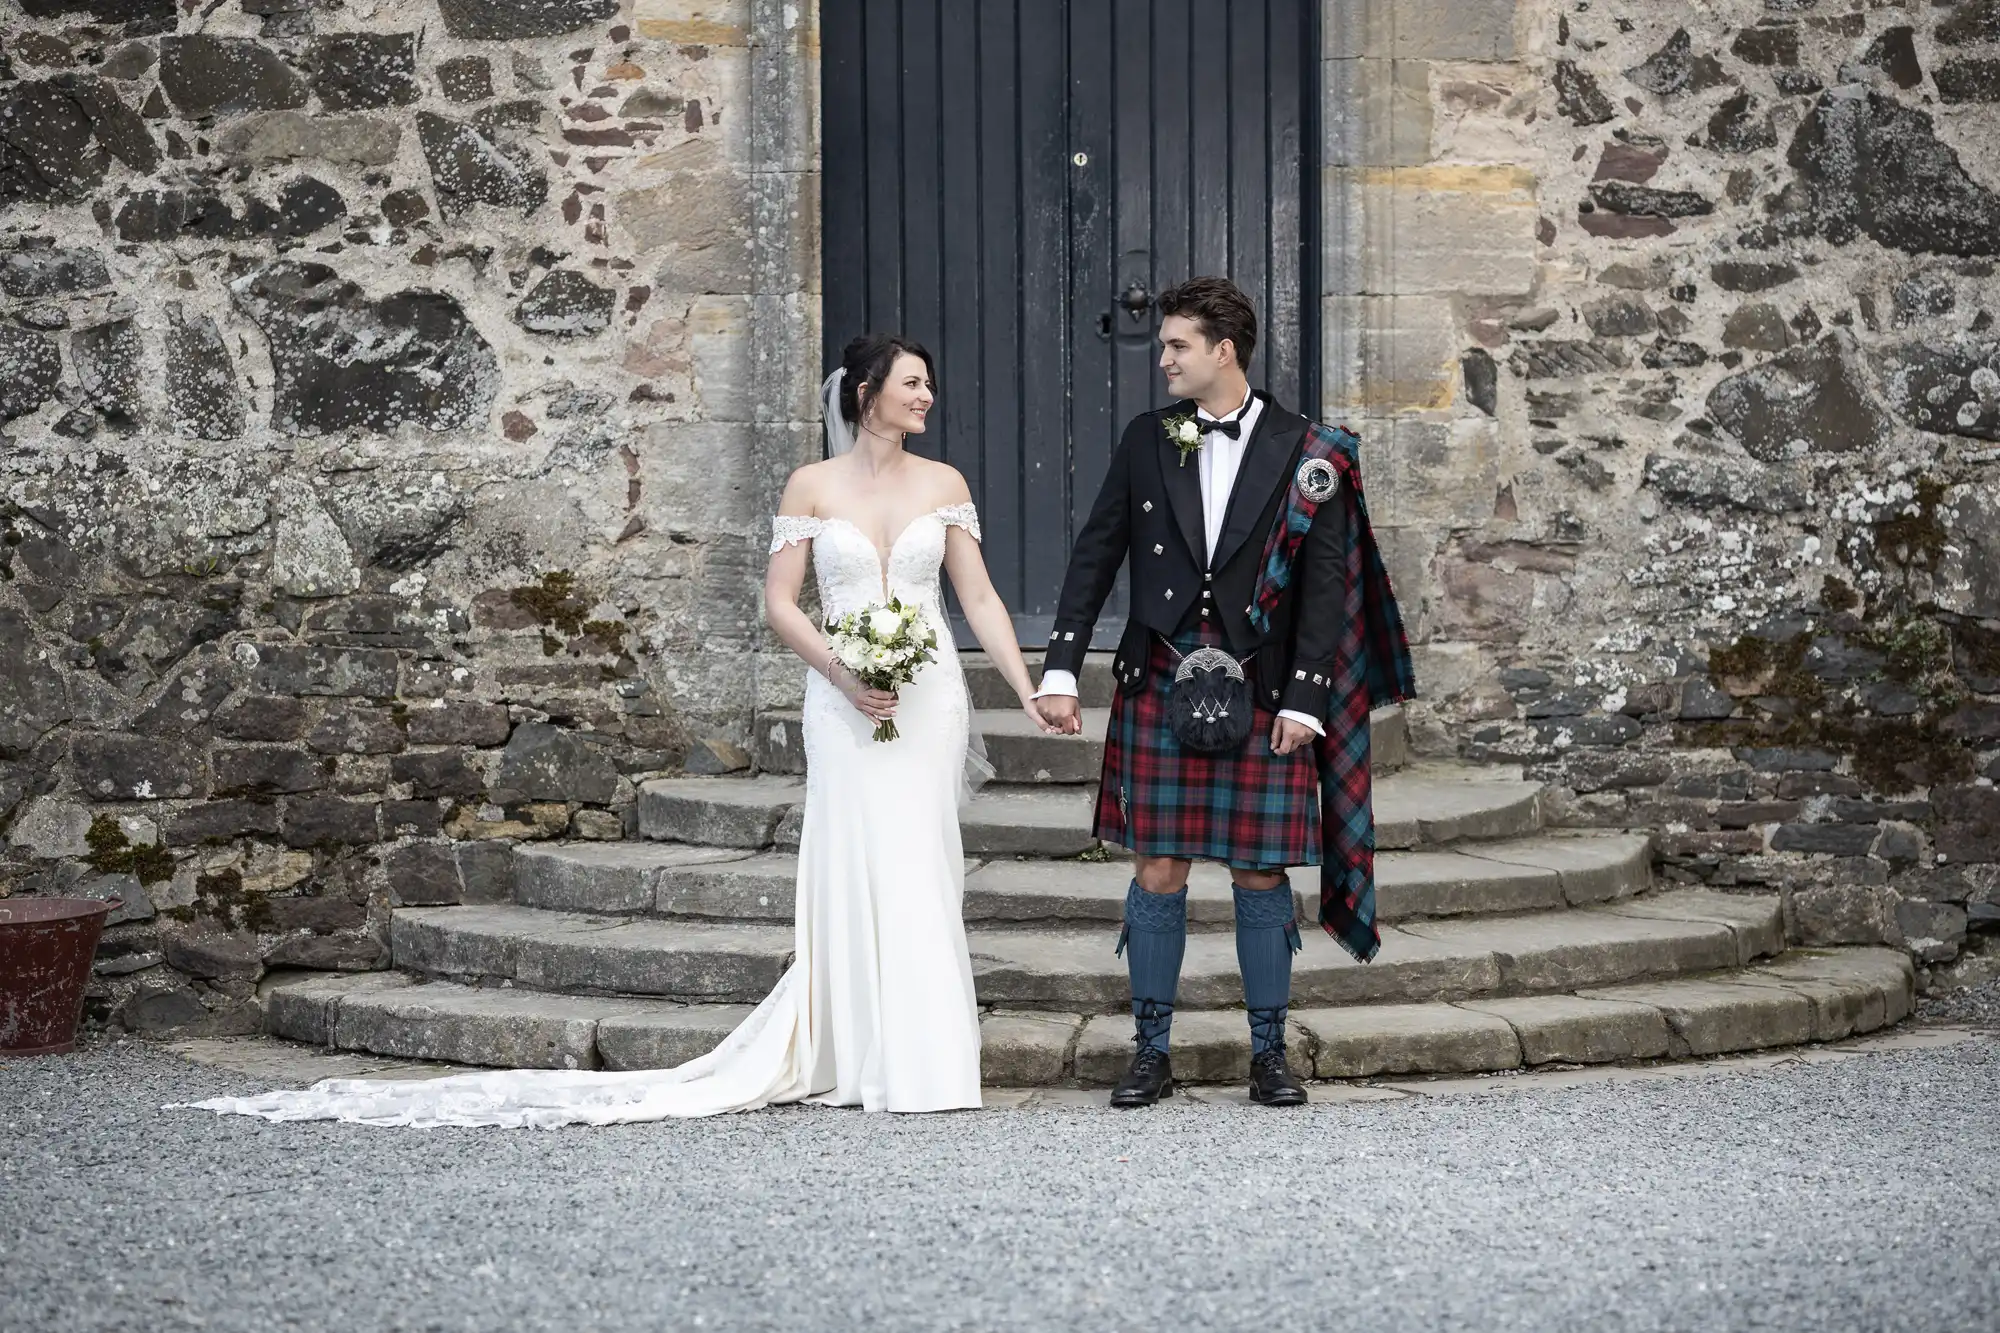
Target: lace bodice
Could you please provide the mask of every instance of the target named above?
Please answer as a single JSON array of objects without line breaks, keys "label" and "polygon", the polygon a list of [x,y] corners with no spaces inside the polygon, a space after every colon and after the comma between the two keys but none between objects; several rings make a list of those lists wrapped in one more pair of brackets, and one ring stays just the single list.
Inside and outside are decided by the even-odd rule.
[{"label": "lace bodice", "polygon": [[979,541],[981,534],[975,505],[968,503],[945,506],[912,520],[893,541],[885,563],[874,541],[848,519],[781,515],[774,518],[771,551],[812,539],[814,568],[824,614],[835,617],[883,599],[885,591],[896,597],[928,607],[939,602],[939,577],[948,526],[960,526]]}]

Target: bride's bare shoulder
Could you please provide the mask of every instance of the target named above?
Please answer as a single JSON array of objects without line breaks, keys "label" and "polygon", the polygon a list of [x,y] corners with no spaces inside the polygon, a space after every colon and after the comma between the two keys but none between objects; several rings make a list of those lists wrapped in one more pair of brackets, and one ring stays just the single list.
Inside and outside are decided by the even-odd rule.
[{"label": "bride's bare shoulder", "polygon": [[828,470],[832,460],[823,460],[796,468],[788,478],[780,508],[782,514],[794,516],[815,514],[828,486]]},{"label": "bride's bare shoulder", "polygon": [[936,460],[918,459],[923,465],[917,474],[917,479],[927,493],[937,497],[937,508],[968,502],[972,498],[968,484],[962,474],[953,466]]}]

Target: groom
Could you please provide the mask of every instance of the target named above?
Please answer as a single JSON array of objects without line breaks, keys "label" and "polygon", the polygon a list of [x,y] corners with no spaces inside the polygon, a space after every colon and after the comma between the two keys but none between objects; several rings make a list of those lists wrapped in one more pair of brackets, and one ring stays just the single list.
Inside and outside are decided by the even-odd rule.
[{"label": "groom", "polygon": [[[1193,859],[1224,862],[1234,881],[1236,944],[1252,1041],[1250,1096],[1265,1106],[1301,1106],[1308,1096],[1287,1065],[1285,1049],[1292,957],[1301,947],[1288,866],[1322,865],[1320,923],[1363,962],[1376,953],[1367,717],[1371,706],[1414,693],[1404,630],[1363,506],[1355,436],[1310,422],[1248,386],[1258,326],[1251,302],[1227,279],[1200,276],[1160,294],[1160,365],[1179,402],[1135,418],[1125,431],[1066,572],[1038,698],[1043,715],[1071,734],[1082,731],[1076,684],[1098,615],[1122,565],[1130,565],[1131,616],[1112,665],[1117,689],[1105,749],[1094,833],[1135,853],[1119,946],[1128,956],[1138,1053],[1110,1099],[1114,1107],[1149,1106],[1173,1091],[1169,1037],[1186,936],[1187,879]],[[1169,702],[1181,659],[1203,647],[1218,647],[1242,663],[1255,713],[1249,738],[1232,751],[1204,751],[1184,746],[1169,723]]]}]

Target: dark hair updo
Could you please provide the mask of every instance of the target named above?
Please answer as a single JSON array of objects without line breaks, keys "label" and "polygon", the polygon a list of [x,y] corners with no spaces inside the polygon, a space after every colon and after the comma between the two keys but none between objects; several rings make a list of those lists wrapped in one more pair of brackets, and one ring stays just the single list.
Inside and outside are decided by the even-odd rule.
[{"label": "dark hair updo", "polygon": [[870,334],[856,337],[847,344],[842,357],[843,376],[839,402],[841,414],[847,422],[858,425],[862,419],[864,403],[860,390],[864,382],[868,387],[868,397],[872,398],[890,374],[898,357],[907,354],[921,358],[934,393],[937,379],[933,356],[920,344],[903,336]]}]

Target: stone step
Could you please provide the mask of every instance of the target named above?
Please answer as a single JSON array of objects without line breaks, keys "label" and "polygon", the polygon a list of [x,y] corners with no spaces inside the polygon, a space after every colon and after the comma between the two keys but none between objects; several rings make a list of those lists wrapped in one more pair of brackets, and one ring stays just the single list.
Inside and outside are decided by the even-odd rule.
[{"label": "stone step", "polygon": [[[1379,778],[1374,787],[1377,848],[1382,850],[1432,848],[1464,841],[1515,838],[1538,832],[1542,821],[1539,785],[1522,780],[1517,769],[1421,765]],[[750,778],[659,778],[641,785],[638,816],[641,835],[649,839],[730,848],[796,847],[805,789],[802,778],[768,774]],[[965,852],[972,856],[1067,857],[1090,851],[1098,845],[1092,834],[1093,787],[994,784],[984,788],[960,814]]]},{"label": "stone step", "polygon": [[[785,853],[693,847],[678,843],[524,844],[515,851],[514,901],[521,906],[604,915],[638,915],[746,922],[789,923],[793,918],[796,857]],[[1384,921],[1583,906],[1641,894],[1650,884],[1650,843],[1644,835],[1585,833],[1463,844],[1455,851],[1380,852],[1377,859],[1378,912]],[[1103,862],[994,860],[968,862],[964,918],[968,923],[1033,927],[1097,925],[1113,929],[1121,919],[1130,870],[1123,857]],[[1193,929],[1228,929],[1234,920],[1228,872],[1217,865],[1197,864],[1190,882],[1190,921]],[[1305,868],[1293,876],[1302,920],[1315,920],[1318,903],[1317,873]]]},{"label": "stone step", "polygon": [[[1321,932],[1309,929],[1294,971],[1294,1006],[1301,1008],[1534,994],[1631,983],[1747,964],[1784,946],[1779,898],[1678,890],[1595,907],[1497,917],[1445,918],[1384,926],[1382,951],[1372,965],[1358,965]],[[750,1003],[763,997],[788,965],[794,933],[784,925],[588,915],[509,905],[398,909],[390,921],[394,965],[423,976],[557,992],[645,996],[699,1003]],[[1091,929],[976,928],[968,938],[980,1003],[1010,1009],[1116,1012],[1127,1002],[1127,976],[1108,923]],[[1226,1008],[1241,1002],[1233,933],[1191,932],[1178,1001],[1185,1010]]]},{"label": "stone step", "polygon": [[[960,652],[960,661],[966,677],[968,692],[975,709],[1011,709],[1017,705],[1014,691],[985,652]],[[1087,653],[1082,671],[1078,673],[1079,696],[1085,708],[1109,708],[1116,687],[1110,670],[1114,654],[1107,651]],[[1045,656],[1040,649],[1023,651],[1031,679],[1039,683]]]},{"label": "stone step", "polygon": [[[1862,948],[1789,952],[1770,962],[1703,975],[1578,994],[1294,1010],[1289,1038],[1295,1070],[1323,1079],[1468,1074],[1561,1063],[1596,1063],[1710,1055],[1846,1038],[1899,1022],[1912,1008],[1914,976],[1902,951]],[[340,1049],[498,1067],[642,1069],[675,1066],[710,1050],[749,1013],[748,1006],[582,997],[414,980],[397,972],[321,975],[271,987],[265,1001],[265,1028],[276,1035]],[[1129,1018],[1111,1015],[994,1010],[982,1016],[983,1076],[988,1086],[1108,1085],[1122,1073],[1130,1054]],[[1188,1011],[1176,1015],[1173,1046],[1176,1076],[1191,1083],[1245,1079],[1250,1048],[1241,1010]]]},{"label": "stone step", "polygon": [[[1095,783],[1101,773],[1104,739],[1110,714],[1108,708],[1085,708],[1082,733],[1072,736],[1044,734],[1018,707],[975,710],[973,721],[983,738],[999,783],[1054,784]],[[760,713],[755,721],[752,753],[756,768],[762,773],[800,775],[806,768],[800,714],[791,710]],[[1377,775],[1387,775],[1406,765],[1408,753],[1404,715],[1399,706],[1376,710],[1371,716],[1371,753]]]}]

